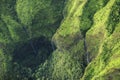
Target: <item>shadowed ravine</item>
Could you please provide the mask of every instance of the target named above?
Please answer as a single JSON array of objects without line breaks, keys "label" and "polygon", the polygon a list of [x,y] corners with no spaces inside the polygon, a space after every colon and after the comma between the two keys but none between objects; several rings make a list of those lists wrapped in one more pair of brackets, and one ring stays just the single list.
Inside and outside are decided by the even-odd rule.
[{"label": "shadowed ravine", "polygon": [[[39,37],[41,38],[37,38],[29,40],[27,43],[18,44],[15,48],[13,56],[13,62],[17,62],[19,64],[24,66],[25,67],[34,68],[41,64],[42,63],[47,59],[48,59],[48,58],[51,54],[53,51],[52,44],[51,46],[51,41],[48,40],[44,37]],[[34,46],[34,50],[33,51],[33,47],[31,45],[31,41],[33,46]],[[34,52],[35,49],[36,53]]]}]

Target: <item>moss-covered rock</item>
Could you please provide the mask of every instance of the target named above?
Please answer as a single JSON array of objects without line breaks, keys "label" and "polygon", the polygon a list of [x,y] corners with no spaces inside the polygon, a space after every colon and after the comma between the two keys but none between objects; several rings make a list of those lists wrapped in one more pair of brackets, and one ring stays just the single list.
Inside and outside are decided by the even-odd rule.
[{"label": "moss-covered rock", "polygon": [[[119,2],[118,0],[110,0],[106,6],[95,14],[95,16],[94,20],[96,24],[96,27],[95,25],[87,32],[87,36],[86,37],[88,46],[88,50],[91,54],[91,57],[93,60],[87,67],[85,71],[85,73],[82,79],[83,80],[107,80],[111,79],[114,80],[118,80],[120,78],[119,76],[119,70],[120,66],[118,60],[120,59],[116,57],[119,56],[119,51],[120,53],[119,46],[120,42],[119,44],[120,37],[118,35],[120,30],[119,27],[120,29],[119,17],[115,17],[115,21],[117,18],[117,21],[113,23],[110,23],[111,21],[110,17],[112,17],[111,12],[113,13],[114,7],[114,6],[118,6],[116,4],[120,3]],[[112,33],[109,31],[109,27],[113,27],[112,30],[113,30]],[[115,23],[117,25],[112,25]],[[100,19],[102,20],[98,20],[98,18]],[[102,13],[103,11],[103,15]],[[97,19],[97,23],[96,21]],[[100,21],[100,25],[99,23]],[[117,69],[118,71],[116,71]],[[105,9],[106,8],[108,9]],[[106,20],[108,21],[105,21]]]},{"label": "moss-covered rock", "polygon": [[88,52],[91,53],[91,59],[94,58],[95,58],[95,57],[99,51],[100,46],[101,46],[105,39],[109,34],[106,28],[108,27],[109,18],[111,11],[113,4],[114,6],[115,1],[113,0],[111,1],[109,1],[106,5],[106,6],[101,9],[97,12],[95,13],[94,17],[93,21],[94,19],[94,23],[93,26],[86,34],[86,39],[88,48]]},{"label": "moss-covered rock", "polygon": [[[120,37],[118,36],[120,28],[119,30],[119,28],[120,24],[118,24],[115,29],[115,30],[111,36],[107,37],[99,49],[99,53],[98,51],[99,55],[95,58],[96,59],[92,61],[88,66],[85,71],[85,73],[82,79],[85,80],[92,80],[90,79],[95,80],[97,79],[102,80],[106,80],[106,78],[109,80],[110,77],[114,79],[113,80],[118,80],[117,79],[117,78],[115,79],[115,77],[114,76],[110,76],[110,75],[113,71],[113,75],[116,74],[120,73],[119,72],[120,65],[119,60],[120,59],[119,56],[120,51],[119,49],[120,43],[119,41]],[[117,77],[117,75],[115,76],[119,79],[119,75]],[[117,69],[118,71],[115,70]]]}]

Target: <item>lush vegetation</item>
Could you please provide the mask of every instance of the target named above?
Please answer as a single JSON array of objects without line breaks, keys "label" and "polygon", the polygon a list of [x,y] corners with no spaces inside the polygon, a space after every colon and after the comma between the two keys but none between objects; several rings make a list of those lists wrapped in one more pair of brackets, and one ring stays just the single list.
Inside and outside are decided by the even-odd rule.
[{"label": "lush vegetation", "polygon": [[1,0],[0,3],[0,80],[120,80],[120,5],[120,1],[118,0],[60,0]]}]

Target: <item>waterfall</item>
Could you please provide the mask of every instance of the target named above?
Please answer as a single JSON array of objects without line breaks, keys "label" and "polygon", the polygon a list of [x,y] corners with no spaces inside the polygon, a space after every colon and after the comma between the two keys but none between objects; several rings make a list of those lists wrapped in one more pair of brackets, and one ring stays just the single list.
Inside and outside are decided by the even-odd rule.
[{"label": "waterfall", "polygon": [[87,47],[86,38],[84,36],[84,44],[85,56],[87,64],[91,63],[90,62],[89,56],[89,52],[87,51]]},{"label": "waterfall", "polygon": [[[37,52],[31,40],[30,43],[30,44],[32,48],[35,55],[37,55]],[[26,27],[23,26],[23,29],[26,34],[30,39],[31,37],[29,34],[28,29],[27,31]]]},{"label": "waterfall", "polygon": [[55,49],[54,42],[51,40],[51,45],[54,52]]}]

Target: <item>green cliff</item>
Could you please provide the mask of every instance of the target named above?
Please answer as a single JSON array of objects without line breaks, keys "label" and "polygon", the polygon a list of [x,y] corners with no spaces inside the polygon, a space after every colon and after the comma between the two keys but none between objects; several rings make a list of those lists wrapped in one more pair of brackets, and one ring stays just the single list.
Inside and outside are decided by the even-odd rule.
[{"label": "green cliff", "polygon": [[118,0],[61,0],[1,0],[0,3],[0,80],[120,80],[120,1]]}]

